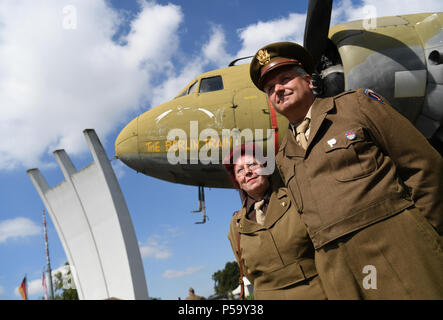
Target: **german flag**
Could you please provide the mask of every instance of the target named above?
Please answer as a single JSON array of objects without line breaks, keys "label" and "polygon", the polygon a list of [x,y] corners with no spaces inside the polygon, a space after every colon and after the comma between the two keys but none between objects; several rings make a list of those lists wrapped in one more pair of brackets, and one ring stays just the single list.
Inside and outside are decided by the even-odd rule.
[{"label": "german flag", "polygon": [[19,292],[23,299],[23,300],[27,300],[27,283],[26,276],[25,276],[19,288],[18,289]]}]

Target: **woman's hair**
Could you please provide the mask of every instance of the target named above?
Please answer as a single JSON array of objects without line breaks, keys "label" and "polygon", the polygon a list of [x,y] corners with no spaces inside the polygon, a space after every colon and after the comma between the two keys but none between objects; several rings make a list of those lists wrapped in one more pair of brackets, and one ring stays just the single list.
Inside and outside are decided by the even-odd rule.
[{"label": "woman's hair", "polygon": [[235,177],[234,167],[241,157],[245,155],[250,155],[254,157],[258,163],[264,165],[264,163],[260,163],[257,156],[258,152],[261,152],[261,156],[263,154],[261,148],[257,144],[253,143],[244,143],[234,147],[228,156],[227,155],[223,161],[223,164],[225,168],[229,178],[233,185],[237,189],[241,189]]}]

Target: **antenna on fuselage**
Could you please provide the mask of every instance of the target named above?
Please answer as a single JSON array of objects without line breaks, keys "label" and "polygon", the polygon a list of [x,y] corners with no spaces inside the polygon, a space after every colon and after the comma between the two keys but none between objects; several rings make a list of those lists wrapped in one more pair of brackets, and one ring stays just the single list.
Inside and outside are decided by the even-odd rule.
[{"label": "antenna on fuselage", "polygon": [[241,60],[252,58],[254,56],[246,56],[248,57],[244,57],[236,59],[231,62],[230,62],[228,66],[230,67],[235,65],[236,63],[237,62]]}]

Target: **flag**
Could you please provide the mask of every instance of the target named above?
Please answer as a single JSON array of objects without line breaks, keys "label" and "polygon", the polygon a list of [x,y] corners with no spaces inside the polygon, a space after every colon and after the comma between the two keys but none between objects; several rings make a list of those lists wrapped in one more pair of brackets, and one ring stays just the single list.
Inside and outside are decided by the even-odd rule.
[{"label": "flag", "polygon": [[18,289],[19,292],[23,299],[23,300],[27,300],[27,283],[26,276],[25,276],[19,288]]},{"label": "flag", "polygon": [[44,290],[44,294],[45,300],[48,300],[47,287],[46,285],[45,272],[43,272],[42,277],[42,285]]}]

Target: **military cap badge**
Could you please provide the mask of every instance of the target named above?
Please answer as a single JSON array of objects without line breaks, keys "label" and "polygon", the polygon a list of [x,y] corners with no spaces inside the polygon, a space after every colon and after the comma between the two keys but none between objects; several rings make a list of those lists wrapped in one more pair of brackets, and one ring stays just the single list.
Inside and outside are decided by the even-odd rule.
[{"label": "military cap badge", "polygon": [[270,55],[266,49],[262,50],[264,49],[258,51],[256,57],[259,62],[259,64],[263,66],[270,62]]}]

